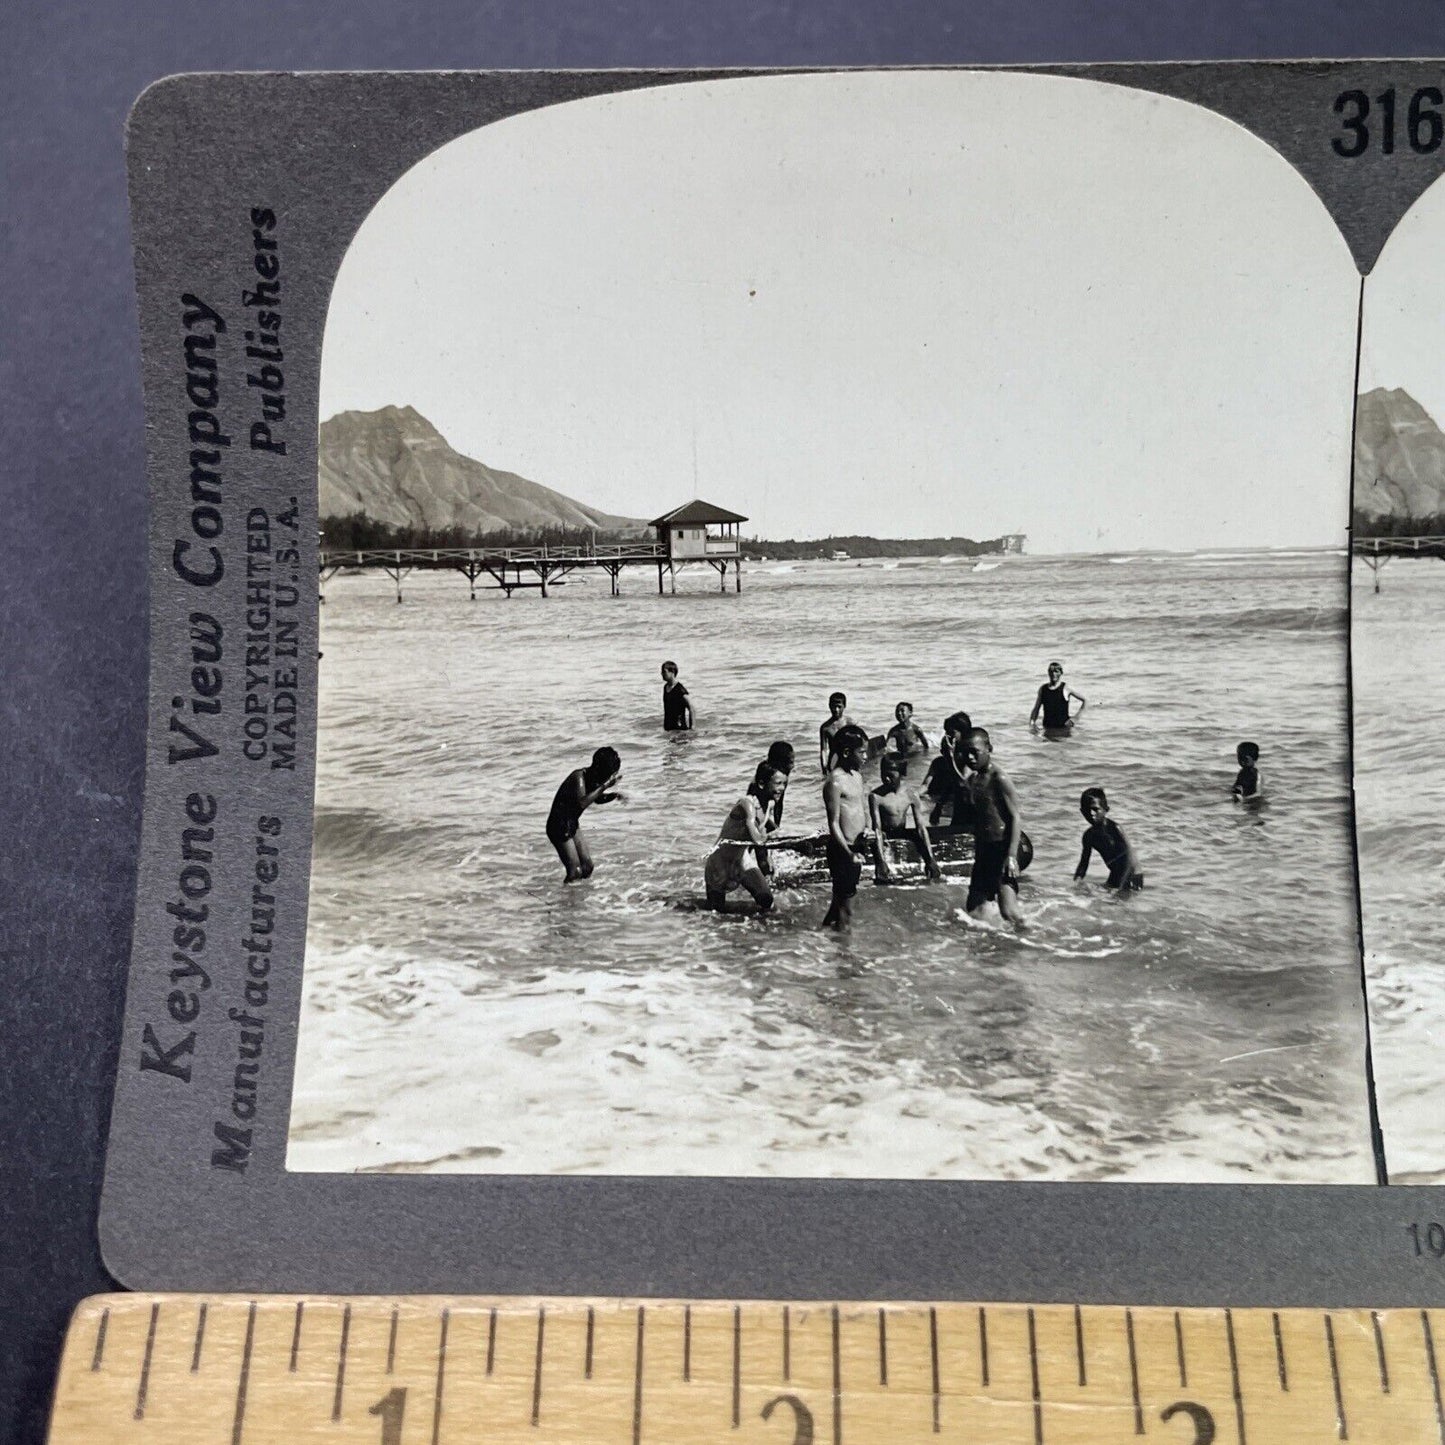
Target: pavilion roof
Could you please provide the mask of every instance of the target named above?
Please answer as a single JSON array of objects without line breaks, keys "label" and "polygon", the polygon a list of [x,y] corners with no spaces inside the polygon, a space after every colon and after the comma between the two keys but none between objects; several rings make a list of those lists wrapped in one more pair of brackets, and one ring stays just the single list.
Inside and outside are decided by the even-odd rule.
[{"label": "pavilion roof", "polygon": [[656,528],[678,525],[691,525],[719,523],[741,523],[749,519],[741,515],[700,499],[694,499],[675,508],[652,521],[649,526]]}]

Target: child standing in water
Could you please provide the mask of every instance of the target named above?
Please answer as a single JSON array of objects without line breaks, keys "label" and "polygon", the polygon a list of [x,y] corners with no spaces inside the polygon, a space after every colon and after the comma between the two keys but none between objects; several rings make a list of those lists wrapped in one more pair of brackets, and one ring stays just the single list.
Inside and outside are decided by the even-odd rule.
[{"label": "child standing in water", "polygon": [[1242,800],[1259,796],[1262,792],[1263,780],[1257,766],[1260,754],[1259,746],[1252,742],[1246,741],[1239,744],[1236,753],[1239,770],[1232,790],[1235,800]]},{"label": "child standing in water", "polygon": [[946,718],[942,723],[943,735],[939,756],[932,761],[923,783],[923,791],[933,802],[928,823],[935,826],[944,822],[946,813],[951,831],[961,832],[968,822],[967,804],[961,801],[962,788],[966,780],[966,771],[959,759],[964,742],[973,727],[968,713],[959,711]]},{"label": "child standing in water", "polygon": [[570,772],[556,791],[546,824],[546,832],[566,870],[565,883],[589,878],[594,870],[594,864],[580,826],[581,814],[594,803],[604,804],[624,799],[622,793],[608,792],[620,779],[620,757],[614,749],[604,746],[594,752],[590,766]]},{"label": "child standing in water", "polygon": [[1123,892],[1143,889],[1144,876],[1122,828],[1109,817],[1109,808],[1104,789],[1096,787],[1084,790],[1080,800],[1080,811],[1090,825],[1082,837],[1083,851],[1074,876],[1076,881],[1084,879],[1093,852],[1098,852],[1108,870],[1106,886]]},{"label": "child standing in water", "polygon": [[[784,807],[786,787],[795,764],[795,753],[791,744],[784,740],[778,740],[771,745],[765,762],[782,775],[782,787],[768,805],[765,818],[765,832],[770,835],[777,831],[780,825]],[[757,854],[760,869],[766,875],[770,875],[772,870],[768,849],[759,847]],[[756,778],[750,790],[756,790],[758,786]]]},{"label": "child standing in water", "polygon": [[895,710],[896,724],[887,732],[886,747],[888,752],[903,760],[905,772],[908,758],[928,753],[930,746],[927,737],[912,719],[914,709],[910,702],[903,701],[897,704]]},{"label": "child standing in water", "polygon": [[693,716],[687,688],[678,679],[679,668],[675,662],[668,660],[661,665],[661,674],[663,681],[662,697],[664,730],[679,731],[691,730],[693,726]]},{"label": "child standing in water", "polygon": [[820,766],[823,773],[827,775],[832,765],[833,753],[832,746],[834,737],[841,729],[852,725],[846,710],[847,706],[847,699],[845,694],[840,691],[831,694],[828,703],[830,716],[819,727]]},{"label": "child standing in water", "polygon": [[1012,783],[992,759],[991,741],[986,730],[976,727],[967,736],[963,753],[971,774],[964,795],[973,812],[974,858],[965,910],[973,916],[988,903],[996,901],[1000,913],[1016,930],[1025,925],[1018,901],[1018,853],[1022,831],[1017,795]]},{"label": "child standing in water", "polygon": [[875,836],[875,876],[878,883],[891,883],[895,878],[884,840],[895,838],[907,839],[913,843],[931,881],[941,880],[942,875],[933,853],[927,829],[923,824],[917,800],[904,784],[903,765],[898,757],[885,753],[880,763],[881,783],[869,794],[868,803],[871,822]]},{"label": "child standing in water", "polygon": [[780,798],[786,783],[786,774],[765,761],[757,768],[752,785],[729,811],[712,852],[706,861],[704,875],[707,906],[718,911],[725,910],[727,893],[738,887],[745,889],[756,902],[761,914],[772,909],[774,898],[758,862],[757,851],[767,842],[766,820],[771,803]]},{"label": "child standing in water", "polygon": [[[1056,660],[1048,664],[1048,682],[1040,686],[1030,717],[1031,725],[1035,724],[1042,710],[1044,730],[1060,732],[1071,729],[1086,707],[1086,701],[1083,696],[1071,690],[1063,681],[1064,666]],[[1070,700],[1079,702],[1078,711],[1070,716]]]},{"label": "child standing in water", "polygon": [[841,929],[851,924],[852,904],[862,872],[862,862],[858,855],[865,846],[867,813],[861,773],[868,749],[868,736],[861,728],[850,724],[839,728],[833,739],[831,765],[823,786],[823,796],[828,824],[826,853],[832,889],[831,902],[821,926]]}]

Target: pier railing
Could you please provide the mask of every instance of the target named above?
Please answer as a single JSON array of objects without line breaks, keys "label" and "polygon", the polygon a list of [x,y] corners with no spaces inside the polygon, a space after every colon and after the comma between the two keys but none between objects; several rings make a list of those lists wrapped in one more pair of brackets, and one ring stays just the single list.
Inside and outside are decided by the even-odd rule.
[{"label": "pier railing", "polygon": [[389,567],[455,566],[464,562],[507,564],[546,561],[599,564],[606,561],[653,562],[667,559],[662,544],[655,542],[634,543],[456,548],[386,548],[348,549],[321,547],[320,564],[322,569]]},{"label": "pier railing", "polygon": [[1352,543],[1352,550],[1373,573],[1375,593],[1380,593],[1380,572],[1393,559],[1403,557],[1431,557],[1445,560],[1445,535],[1407,536],[1388,535],[1384,536],[1356,536]]}]

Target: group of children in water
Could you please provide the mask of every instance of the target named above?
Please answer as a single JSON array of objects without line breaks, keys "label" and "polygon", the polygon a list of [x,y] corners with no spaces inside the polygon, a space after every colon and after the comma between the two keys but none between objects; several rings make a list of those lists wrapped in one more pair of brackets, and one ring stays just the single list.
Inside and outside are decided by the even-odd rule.
[{"label": "group of children in water", "polygon": [[[932,804],[925,823],[921,798],[905,782],[910,760],[930,753],[930,741],[913,719],[912,703],[897,703],[894,725],[882,739],[874,739],[848,717],[846,695],[835,691],[819,733],[819,757],[827,830],[823,841],[832,891],[823,927],[846,928],[866,860],[872,859],[878,884],[895,881],[888,843],[903,839],[914,847],[930,881],[942,878],[929,827],[953,834],[972,831],[973,859],[965,911],[973,915],[992,905],[1017,930],[1025,925],[1018,898],[1018,875],[1031,855],[1015,786],[995,761],[989,733],[960,711],[943,720],[943,739],[919,790]],[[769,848],[781,824],[787,787],[796,761],[792,744],[774,741],[744,795],[730,809],[703,869],[707,906],[724,911],[730,891],[748,892],[761,914],[774,906]],[[587,807],[619,800],[620,758],[613,748],[597,749],[590,764],[569,774],[556,793],[545,828],[571,882],[589,877],[595,868],[579,824]],[[1080,797],[1080,811],[1088,824],[1074,878],[1083,879],[1096,852],[1107,870],[1106,886],[1126,893],[1142,888],[1145,878],[1123,828],[1111,817],[1104,788],[1090,786]],[[1034,727],[1042,713],[1045,734],[1067,735],[1084,711],[1086,700],[1064,683],[1062,663],[1052,662],[1029,717]],[[664,729],[691,730],[693,708],[675,662],[662,664]],[[1237,748],[1238,773],[1232,793],[1237,800],[1257,798],[1262,793],[1258,745],[1246,741]],[[861,775],[867,760],[880,758],[880,784],[866,792]]]}]

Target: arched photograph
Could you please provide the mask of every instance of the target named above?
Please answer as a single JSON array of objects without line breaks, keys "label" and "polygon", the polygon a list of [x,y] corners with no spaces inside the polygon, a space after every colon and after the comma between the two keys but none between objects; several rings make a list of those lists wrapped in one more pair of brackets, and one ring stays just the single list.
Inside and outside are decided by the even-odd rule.
[{"label": "arched photograph", "polygon": [[[898,72],[720,78],[554,105],[462,135],[402,175],[354,236],[331,295],[320,376],[321,647],[314,857],[288,1168],[305,1171],[1317,1183],[1374,1183],[1349,772],[1349,520],[1359,278],[1344,240],[1309,184],[1271,148],[1224,118],[1184,102],[1094,81],[1020,73]],[[1378,385],[1445,401],[1381,355]],[[1412,562],[1385,573],[1384,603],[1423,585]]]},{"label": "arched photograph", "polygon": [[1394,1183],[1445,1183],[1445,1147],[1439,1122],[1445,1115],[1445,1078],[1440,1063],[1445,1027],[1445,925],[1440,908],[1445,879],[1445,770],[1435,729],[1445,721],[1445,677],[1440,636],[1445,604],[1445,369],[1438,328],[1445,296],[1438,258],[1445,231],[1445,188],[1436,182],[1400,221],[1365,284],[1354,467],[1352,617],[1354,755],[1362,918],[1377,1097],[1389,1180]]}]

